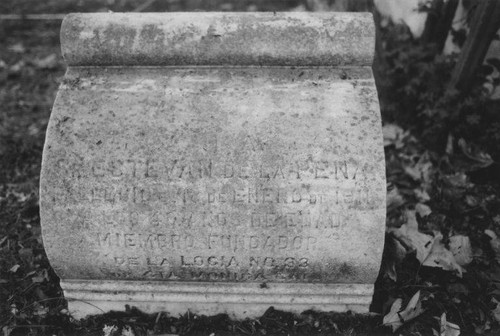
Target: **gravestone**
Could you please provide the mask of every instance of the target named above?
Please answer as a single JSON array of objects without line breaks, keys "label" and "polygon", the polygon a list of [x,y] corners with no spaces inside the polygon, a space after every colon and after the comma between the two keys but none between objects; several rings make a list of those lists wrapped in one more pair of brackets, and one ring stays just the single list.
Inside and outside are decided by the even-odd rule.
[{"label": "gravestone", "polygon": [[77,317],[113,310],[123,310],[126,303],[148,312],[164,310],[173,314],[190,312],[208,314],[226,312],[238,318],[261,315],[269,306],[299,313],[305,310],[367,312],[381,261],[385,223],[385,168],[379,107],[371,67],[374,49],[374,30],[371,14],[335,13],[182,13],[135,14],[101,13],[67,15],[61,27],[62,54],[69,66],[55,101],[47,132],[41,174],[41,216],[44,245],[51,264],[58,275],[71,312]]}]

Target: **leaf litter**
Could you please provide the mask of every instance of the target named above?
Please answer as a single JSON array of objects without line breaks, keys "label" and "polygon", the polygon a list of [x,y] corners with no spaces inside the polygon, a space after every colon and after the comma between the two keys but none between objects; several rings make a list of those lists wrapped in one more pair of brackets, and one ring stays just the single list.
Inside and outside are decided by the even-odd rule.
[{"label": "leaf litter", "polygon": [[402,305],[402,299],[396,299],[392,305],[389,313],[385,316],[383,320],[383,325],[391,327],[392,331],[395,331],[405,324],[418,316],[423,313],[422,303],[420,299],[420,291],[417,291],[416,293],[410,300],[406,306],[405,309],[401,309]]}]

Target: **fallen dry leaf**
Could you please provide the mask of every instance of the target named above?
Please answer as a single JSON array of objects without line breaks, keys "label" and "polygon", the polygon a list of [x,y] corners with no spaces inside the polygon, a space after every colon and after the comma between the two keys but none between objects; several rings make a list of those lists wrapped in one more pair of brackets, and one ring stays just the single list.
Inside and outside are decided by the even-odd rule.
[{"label": "fallen dry leaf", "polygon": [[421,170],[420,172],[419,167],[415,166],[411,167],[412,166],[405,166],[404,169],[405,173],[411,177],[412,177],[412,179],[416,181],[420,181],[422,177]]},{"label": "fallen dry leaf", "polygon": [[135,332],[134,334],[133,329],[128,326],[124,326],[121,333],[121,336],[135,336]]},{"label": "fallen dry leaf", "polygon": [[417,163],[412,166],[408,166],[404,167],[404,171],[415,181],[420,181],[422,189],[427,190],[431,188],[432,181],[432,177],[434,173],[433,165],[430,160],[430,156],[428,152],[424,152],[420,157]]},{"label": "fallen dry leaf", "polygon": [[33,314],[39,316],[45,316],[49,312],[49,308],[41,305],[36,305],[34,309]]},{"label": "fallen dry leaf", "polygon": [[37,68],[44,69],[53,69],[57,67],[58,65],[58,59],[57,55],[54,53],[42,58],[38,58],[32,61],[32,62]]},{"label": "fallen dry leaf", "polygon": [[434,237],[424,234],[418,231],[418,224],[416,219],[415,210],[407,210],[406,215],[407,221],[399,228],[391,228],[387,230],[392,234],[410,250],[409,252],[416,251],[416,257],[422,264],[428,256],[431,250]]},{"label": "fallen dry leaf", "polygon": [[431,208],[427,205],[422,203],[418,203],[415,207],[416,212],[423,218],[431,214],[432,212]]},{"label": "fallen dry leaf", "polygon": [[408,134],[408,132],[403,130],[400,126],[393,124],[385,124],[383,127],[383,131],[384,147],[391,146],[389,145],[394,145],[398,149],[403,147],[404,145],[403,140]]},{"label": "fallen dry leaf", "polygon": [[21,72],[22,70],[26,65],[26,63],[22,60],[19,61],[13,65],[9,67],[9,72],[13,74],[17,74]]},{"label": "fallen dry leaf", "polygon": [[16,53],[24,53],[26,50],[22,42],[18,42],[18,43],[12,45],[8,47],[9,50]]},{"label": "fallen dry leaf", "polygon": [[444,175],[442,176],[443,182],[445,182],[448,186],[456,188],[465,188],[469,185],[468,180],[468,178],[466,174],[462,172],[461,172],[450,175]]},{"label": "fallen dry leaf", "polygon": [[32,277],[32,282],[35,283],[40,283],[46,281],[50,281],[50,279],[48,273],[46,269],[42,269],[41,271],[36,274],[36,276]]},{"label": "fallen dry leaf", "polygon": [[383,324],[391,327],[393,331],[397,329],[403,324],[400,319],[398,314],[401,310],[402,304],[402,300],[403,299],[399,298],[394,301],[388,314],[384,316],[383,320]]},{"label": "fallen dry leaf", "polygon": [[446,313],[443,313],[439,319],[440,321],[440,330],[439,334],[436,335],[441,336],[459,336],[460,334],[460,327],[457,325],[453,323],[448,322],[446,317]]},{"label": "fallen dry leaf", "polygon": [[391,327],[393,332],[400,328],[403,324],[411,320],[420,315],[424,311],[421,304],[420,295],[420,291],[418,291],[411,299],[404,310],[401,310],[402,303],[402,299],[396,299],[391,307],[390,311],[383,319],[383,324]]},{"label": "fallen dry leaf", "polygon": [[491,311],[494,318],[497,322],[500,322],[500,302],[493,297],[492,300],[496,305],[495,309]]},{"label": "fallen dry leaf", "polygon": [[387,251],[389,258],[384,258],[383,262],[383,266],[384,275],[395,282],[397,281],[396,265],[400,264],[404,258],[406,256],[407,252],[403,245],[398,240],[393,237],[389,236],[386,241],[386,245]]},{"label": "fallen dry leaf", "polygon": [[13,329],[7,326],[5,326],[2,328],[3,336],[9,336],[11,333]]},{"label": "fallen dry leaf", "polygon": [[388,263],[386,268],[385,269],[385,276],[387,277],[391,280],[395,282],[397,281],[397,279],[396,264],[393,262],[389,263]]},{"label": "fallen dry leaf", "polygon": [[490,245],[493,250],[495,254],[495,258],[500,264],[500,240],[495,233],[491,230],[488,229],[483,232],[491,238],[490,243]]},{"label": "fallen dry leaf", "polygon": [[102,331],[103,331],[103,336],[109,336],[113,335],[114,332],[118,330],[118,327],[114,325],[109,325],[105,324]]},{"label": "fallen dry leaf", "polygon": [[447,142],[445,151],[448,155],[452,155],[454,151],[453,141],[454,139],[453,135],[451,134],[452,133],[448,134]]},{"label": "fallen dry leaf", "polygon": [[397,208],[403,204],[404,204],[404,200],[400,193],[398,188],[396,186],[392,186],[388,188],[386,199],[387,209],[388,213],[392,210]]},{"label": "fallen dry leaf", "polygon": [[472,249],[469,237],[462,235],[453,235],[450,239],[449,247],[457,263],[461,266],[465,266],[472,262],[473,258],[472,257]]},{"label": "fallen dry leaf", "polygon": [[422,264],[423,266],[434,267],[438,267],[448,271],[456,271],[459,277],[462,277],[463,269],[457,262],[453,256],[452,252],[447,249],[442,242],[443,237],[441,233],[437,233],[433,241],[431,250],[429,254]]},{"label": "fallen dry leaf", "polygon": [[414,194],[420,202],[428,202],[430,199],[430,197],[428,193],[423,189],[418,188],[414,190]]},{"label": "fallen dry leaf", "polygon": [[483,168],[487,167],[493,163],[494,162],[489,154],[482,152],[473,146],[468,144],[465,140],[461,138],[458,142],[458,145],[462,151],[464,155],[475,162],[477,166]]}]

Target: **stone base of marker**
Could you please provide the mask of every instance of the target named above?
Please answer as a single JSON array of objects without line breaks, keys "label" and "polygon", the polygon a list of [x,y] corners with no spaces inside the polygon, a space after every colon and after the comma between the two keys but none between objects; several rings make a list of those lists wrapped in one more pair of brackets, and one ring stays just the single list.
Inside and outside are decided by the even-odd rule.
[{"label": "stone base of marker", "polygon": [[109,281],[81,280],[61,282],[68,304],[68,308],[73,317],[78,318],[98,314],[112,310],[119,311],[123,310],[126,305],[134,306],[145,312],[154,312],[165,311],[174,316],[188,312],[211,316],[221,313],[227,313],[230,317],[238,319],[259,317],[271,306],[277,309],[298,314],[310,309],[318,311],[352,311],[358,313],[368,313],[373,293],[373,285],[353,284],[336,284],[256,283],[252,284],[230,283],[180,283],[120,281]]},{"label": "stone base of marker", "polygon": [[47,131],[41,172],[40,211],[44,246],[54,271],[58,274],[71,312],[77,317],[135,306],[146,312],[167,311],[173,314],[189,312],[204,314],[227,313],[235,317],[259,316],[269,307],[300,313],[305,310],[367,312],[380,266],[385,232],[385,167],[380,112],[371,66],[374,47],[374,31],[371,14],[333,13],[191,13],[133,14],[71,14],[61,24],[62,53],[69,67],[55,101]]}]

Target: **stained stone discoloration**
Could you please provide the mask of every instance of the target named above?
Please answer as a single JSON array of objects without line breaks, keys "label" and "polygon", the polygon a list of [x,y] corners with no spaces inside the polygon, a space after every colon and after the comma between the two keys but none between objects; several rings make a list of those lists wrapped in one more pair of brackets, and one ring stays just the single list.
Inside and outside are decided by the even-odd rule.
[{"label": "stained stone discoloration", "polygon": [[69,65],[201,65],[326,66],[370,66],[372,62],[375,32],[370,13],[313,13],[176,13],[165,19],[165,15],[156,13],[136,14],[132,19],[128,14],[114,13],[112,14],[69,14],[63,22],[61,33],[62,53]]},{"label": "stained stone discoloration", "polygon": [[[258,280],[261,275],[267,281],[373,282],[377,273],[382,235],[379,221],[384,215],[384,160],[379,132],[380,122],[376,108],[375,89],[370,81],[370,69],[349,70],[268,68],[254,69],[140,69],[69,69],[55,106],[47,137],[46,164],[42,177],[46,189],[44,205],[50,218],[46,230],[53,226],[59,234],[46,235],[45,241],[58,246],[57,250],[78,248],[83,257],[62,253],[68,260],[52,262],[63,278],[108,278],[170,280],[200,280],[200,271],[235,271],[237,281]],[[60,228],[58,215],[70,219],[70,225]],[[60,236],[71,236],[77,232],[74,243],[61,242]],[[343,80],[338,77],[346,73],[357,80]],[[230,275],[212,280],[231,281]],[[348,263],[352,272],[342,271]]]},{"label": "stained stone discoloration", "polygon": [[[53,267],[61,278],[66,297],[91,302],[102,309],[121,309],[120,303],[130,301],[144,310],[163,309],[174,311],[184,308],[203,313],[231,312],[241,317],[261,314],[265,300],[274,300],[274,307],[296,311],[308,309],[366,311],[382,254],[385,219],[385,174],[380,115],[376,90],[370,67],[373,43],[367,15],[327,14],[206,14],[180,14],[126,14],[69,15],[62,27],[63,52],[70,66],[58,94],[48,127],[41,174],[41,214],[44,244]],[[72,307],[85,315],[86,309],[72,302]],[[200,287],[208,293],[200,302]],[[370,42],[363,45],[351,42],[355,39]],[[110,294],[108,286],[115,286],[117,294]],[[180,296],[178,286],[187,292]]]}]

